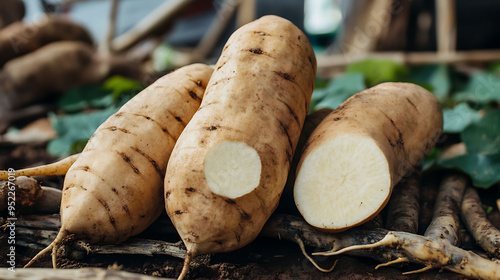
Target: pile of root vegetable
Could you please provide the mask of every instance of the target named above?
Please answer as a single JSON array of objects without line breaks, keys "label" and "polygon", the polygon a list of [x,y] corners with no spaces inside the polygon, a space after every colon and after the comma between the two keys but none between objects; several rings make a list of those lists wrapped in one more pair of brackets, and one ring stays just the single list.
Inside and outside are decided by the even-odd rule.
[{"label": "pile of root vegetable", "polygon": [[[46,166],[0,172],[0,179],[5,179],[0,196],[2,211],[6,211],[5,229],[13,222],[8,217],[16,217],[16,245],[42,249],[26,266],[51,253],[54,269],[66,258],[81,258],[86,254],[109,254],[166,255],[185,259],[182,271],[174,271],[168,276],[190,277],[190,266],[205,255],[235,251],[244,247],[260,236],[294,242],[306,258],[321,272],[329,273],[336,268],[317,265],[316,256],[333,256],[343,254],[372,258],[379,263],[377,267],[410,263],[421,265],[419,269],[403,272],[409,274],[434,269],[445,269],[471,278],[500,279],[500,234],[487,218],[478,194],[464,174],[452,171],[438,175],[421,173],[419,165],[439,140],[443,129],[443,113],[438,99],[423,87],[410,83],[382,83],[353,95],[334,110],[324,109],[307,116],[316,78],[316,57],[305,35],[289,21],[276,16],[265,16],[240,28],[229,38],[215,67],[199,64],[188,65],[166,75],[139,93],[99,126],[81,153]],[[62,193],[50,191],[28,176],[65,175]],[[179,235],[183,242],[172,243],[159,239],[133,238],[145,231],[153,231],[156,236]],[[21,216],[22,212],[50,213],[60,205],[60,216],[41,215]],[[464,246],[467,239],[476,241],[479,246]]]}]

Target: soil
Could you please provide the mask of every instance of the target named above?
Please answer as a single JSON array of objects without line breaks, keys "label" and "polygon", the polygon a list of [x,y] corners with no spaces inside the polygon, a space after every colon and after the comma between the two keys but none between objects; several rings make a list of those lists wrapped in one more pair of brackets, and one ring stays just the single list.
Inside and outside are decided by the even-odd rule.
[{"label": "soil", "polygon": [[[446,271],[435,269],[416,274],[402,275],[402,273],[422,268],[422,266],[413,264],[396,265],[391,267],[383,267],[375,271],[376,261],[366,258],[354,257],[343,255],[336,257],[315,257],[316,261],[324,268],[328,268],[338,259],[337,265],[332,272],[324,273],[317,270],[302,254],[297,244],[286,241],[258,237],[254,242],[234,252],[199,256],[192,263],[187,279],[278,279],[282,280],[293,279],[417,279],[468,279],[460,275]],[[176,278],[179,274],[183,264],[181,259],[167,256],[115,255],[89,255],[77,260],[61,257],[57,260],[60,268],[99,267],[112,267],[131,272],[161,277]],[[0,147],[0,169],[13,168],[18,169],[29,166],[51,162],[55,159],[47,154],[44,145],[2,145]],[[17,246],[16,251],[16,260],[18,268],[26,264],[38,251]],[[5,235],[0,235],[0,267],[6,267],[7,244]],[[49,254],[33,264],[33,267],[52,267]],[[45,184],[61,187],[62,177],[43,178]],[[178,236],[160,237],[154,237],[173,242],[179,240]],[[147,230],[141,236],[154,236],[156,233]],[[500,213],[495,213],[496,221],[500,221]],[[167,219],[166,215],[160,218]],[[314,252],[309,248],[309,253]]]}]

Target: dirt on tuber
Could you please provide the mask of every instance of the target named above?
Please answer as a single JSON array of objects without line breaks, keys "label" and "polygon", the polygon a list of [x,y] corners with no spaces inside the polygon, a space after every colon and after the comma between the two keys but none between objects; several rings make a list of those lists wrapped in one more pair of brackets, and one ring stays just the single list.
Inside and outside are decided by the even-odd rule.
[{"label": "dirt on tuber", "polygon": [[202,254],[233,251],[246,245],[256,238],[266,221],[276,208],[283,190],[307,111],[314,85],[316,66],[315,55],[305,34],[288,20],[275,16],[265,16],[241,27],[233,33],[227,42],[217,63],[200,108],[181,135],[168,164],[165,183],[165,200],[167,212],[187,248],[186,262],[179,279],[185,277],[192,257]]},{"label": "dirt on tuber", "polygon": [[78,159],[72,164],[65,177],[61,206],[61,227],[59,233],[53,242],[30,261],[26,266],[30,265],[41,256],[52,249],[53,266],[56,267],[56,254],[58,246],[66,235],[72,234],[78,238],[93,243],[119,243],[143,231],[160,215],[164,208],[164,202],[162,194],[166,167],[172,150],[179,136],[199,106],[209,79],[213,71],[211,67],[201,64],[194,64],[179,69],[164,76],[145,89],[129,101],[117,112],[100,125],[88,142]]}]

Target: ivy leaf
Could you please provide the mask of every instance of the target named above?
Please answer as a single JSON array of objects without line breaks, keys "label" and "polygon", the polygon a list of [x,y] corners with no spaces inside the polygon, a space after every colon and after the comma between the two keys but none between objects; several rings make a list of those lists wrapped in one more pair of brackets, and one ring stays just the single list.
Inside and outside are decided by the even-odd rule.
[{"label": "ivy leaf", "polygon": [[440,166],[448,168],[457,168],[465,172],[471,177],[473,184],[477,187],[486,189],[500,181],[500,154],[488,155],[470,153],[468,154],[449,159],[439,161]]},{"label": "ivy leaf", "polygon": [[346,73],[362,73],[368,86],[371,87],[377,84],[384,82],[392,82],[401,81],[408,73],[408,68],[398,63],[391,60],[378,60],[368,59],[366,60],[360,61],[349,64],[346,69]]},{"label": "ivy leaf", "polygon": [[479,72],[471,76],[470,80],[463,90],[458,92],[454,95],[454,99],[458,101],[469,101],[481,104],[485,104],[494,101],[500,101],[500,77],[490,73],[483,72]]},{"label": "ivy leaf", "polygon": [[103,123],[106,119],[118,110],[118,108],[112,107],[105,110],[89,113],[81,113],[70,115],[58,116],[53,113],[49,115],[53,128],[57,133],[57,137],[48,143],[47,149],[50,154],[56,156],[68,156],[78,145],[78,144],[89,139],[95,131],[99,125]]},{"label": "ivy leaf", "polygon": [[452,109],[443,109],[443,132],[448,133],[460,133],[468,126],[472,123],[479,121],[481,117],[478,111],[473,109],[466,103],[460,103]]},{"label": "ivy leaf", "polygon": [[468,153],[475,153],[487,155],[500,153],[500,110],[498,109],[487,111],[485,115],[478,121],[467,127],[461,134],[461,138],[467,148]]},{"label": "ivy leaf", "polygon": [[323,108],[328,108],[335,109],[343,102],[351,96],[365,89],[364,76],[359,73],[351,73],[342,75],[330,81],[328,85],[324,89],[314,90],[312,98],[311,97],[314,110],[317,110]]},{"label": "ivy leaf", "polygon": [[428,89],[441,101],[447,98],[451,88],[451,80],[448,66],[443,64],[430,64],[428,65],[413,67],[409,76],[409,81],[420,85]]}]

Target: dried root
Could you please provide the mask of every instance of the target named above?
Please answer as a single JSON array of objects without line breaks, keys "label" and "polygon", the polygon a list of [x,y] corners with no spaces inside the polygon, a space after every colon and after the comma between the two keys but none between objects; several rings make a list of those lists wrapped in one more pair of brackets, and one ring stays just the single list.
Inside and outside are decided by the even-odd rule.
[{"label": "dried root", "polygon": [[461,213],[467,227],[472,234],[474,238],[484,250],[496,258],[500,258],[500,231],[493,226],[486,216],[485,212],[481,206],[481,201],[475,189],[467,188],[464,195],[461,208]]},{"label": "dried root", "polygon": [[453,245],[457,245],[459,241],[458,234],[460,220],[459,216],[460,210],[460,205],[467,182],[467,178],[463,175],[459,174],[451,174],[446,176],[441,183],[437,197],[436,202],[433,219],[426,231],[424,235],[428,238],[441,241]]},{"label": "dried root", "polygon": [[393,260],[391,263],[405,261],[416,263],[424,264],[425,268],[415,271],[408,272],[404,274],[416,273],[435,268],[443,268],[464,275],[468,277],[484,279],[500,279],[500,262],[489,260],[481,257],[473,252],[464,250],[455,246],[426,237],[410,233],[391,231],[381,240],[372,244],[350,246],[340,250],[315,253],[312,255],[320,255],[329,256],[341,254],[353,250],[377,248],[381,246],[385,246],[395,249],[404,255],[404,260]]},{"label": "dried root", "polygon": [[316,253],[312,255],[336,255],[344,253],[356,256],[368,257],[381,262],[376,268],[393,264],[407,262],[419,264],[426,266],[419,270],[407,272],[404,274],[416,273],[435,268],[443,268],[472,278],[489,279],[500,279],[500,262],[488,260],[470,251],[464,250],[453,245],[416,234],[397,231],[389,231],[385,229],[351,229],[342,233],[331,234],[317,231],[300,218],[294,216],[280,215],[274,215],[265,226],[260,235],[297,242],[297,235],[306,245],[331,250],[321,253]]},{"label": "dried root", "polygon": [[[383,229],[351,229],[345,232],[333,234],[318,231],[310,226],[301,218],[290,215],[273,215],[261,232],[261,236],[287,240],[297,243],[303,248],[301,244],[328,251],[320,255],[334,255],[344,253],[355,256],[369,257],[382,263],[379,267],[397,263],[408,262],[426,265],[423,269],[442,268],[474,278],[489,279],[500,279],[500,263],[483,258],[476,254],[445,243],[422,236],[414,234]],[[118,245],[87,245],[76,242],[72,248],[82,251],[88,250],[94,254],[165,254],[181,258],[185,257],[186,252],[182,245],[153,240],[132,239]],[[19,240],[24,244],[41,244],[45,246],[52,240],[59,225],[57,217],[52,215],[36,216],[32,219],[19,219]],[[171,227],[163,226],[159,230],[171,234]],[[24,232],[22,227],[30,227]],[[32,228],[44,228],[44,230],[36,230]],[[49,233],[46,228],[53,229]],[[421,270],[412,272],[421,272]]]},{"label": "dried root", "polygon": [[390,230],[401,231],[412,233],[417,233],[418,229],[420,186],[420,174],[414,173],[395,186],[388,205],[387,223],[386,228]]},{"label": "dried root", "polygon": [[423,235],[425,231],[428,227],[433,219],[434,211],[434,206],[436,203],[436,199],[440,182],[440,177],[436,175],[427,176],[421,180],[420,185],[420,200],[419,207],[420,209],[418,226],[419,224],[418,234]]},{"label": "dried root", "polygon": [[[267,237],[291,241],[296,243],[299,238],[305,245],[319,249],[331,250],[335,251],[347,247],[358,244],[372,244],[383,238],[389,231],[381,228],[376,228],[364,229],[354,228],[344,232],[332,234],[319,231],[310,226],[302,219],[298,217],[290,215],[273,215],[264,227],[260,235]],[[367,257],[374,259],[381,262],[386,262],[404,256],[395,250],[390,248],[377,248],[371,251],[357,250],[348,252],[349,255]]]}]

